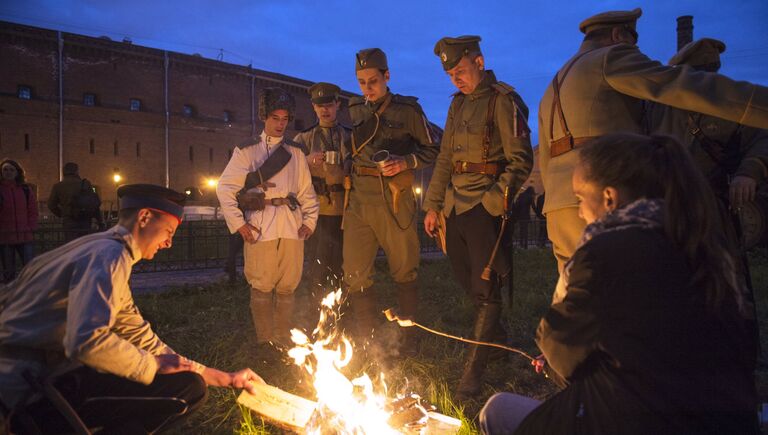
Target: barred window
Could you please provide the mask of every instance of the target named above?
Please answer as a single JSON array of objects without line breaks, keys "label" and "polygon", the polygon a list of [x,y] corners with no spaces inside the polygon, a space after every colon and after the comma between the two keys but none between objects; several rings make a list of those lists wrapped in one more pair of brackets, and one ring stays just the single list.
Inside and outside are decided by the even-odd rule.
[{"label": "barred window", "polygon": [[130,99],[129,109],[132,111],[136,112],[141,111],[141,100],[139,99]]},{"label": "barred window", "polygon": [[83,105],[88,106],[95,106],[96,104],[96,95],[92,93],[85,93],[83,97]]}]

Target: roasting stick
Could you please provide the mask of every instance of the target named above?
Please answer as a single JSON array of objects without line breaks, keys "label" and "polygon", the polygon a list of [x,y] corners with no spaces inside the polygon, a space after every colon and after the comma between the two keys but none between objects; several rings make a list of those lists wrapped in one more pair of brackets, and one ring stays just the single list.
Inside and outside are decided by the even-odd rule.
[{"label": "roasting stick", "polygon": [[401,319],[390,309],[383,311],[388,321],[396,321],[400,327],[411,327],[415,326],[433,334],[444,337],[472,344],[493,347],[517,353],[533,361],[536,359],[523,351],[515,348],[499,344],[468,339],[461,337],[452,335],[435,330],[408,319]]}]

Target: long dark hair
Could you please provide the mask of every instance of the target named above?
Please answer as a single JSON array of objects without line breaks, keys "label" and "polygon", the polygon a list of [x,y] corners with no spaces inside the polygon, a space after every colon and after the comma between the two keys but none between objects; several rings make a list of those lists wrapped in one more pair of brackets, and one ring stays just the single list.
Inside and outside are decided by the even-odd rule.
[{"label": "long dark hair", "polygon": [[0,169],[3,165],[8,164],[14,166],[17,171],[17,175],[15,179],[16,183],[20,185],[25,184],[25,172],[21,165],[15,161],[7,158],[0,162]]},{"label": "long dark hair", "polygon": [[684,254],[693,273],[694,285],[705,289],[707,305],[716,309],[725,298],[733,296],[737,302],[741,301],[740,282],[733,243],[726,235],[715,195],[701,172],[695,165],[687,150],[674,139],[666,136],[644,136],[633,134],[611,134],[596,139],[582,148],[580,155],[586,179],[602,187],[611,186],[627,194],[630,200],[660,198],[664,200],[664,227],[666,235]]}]

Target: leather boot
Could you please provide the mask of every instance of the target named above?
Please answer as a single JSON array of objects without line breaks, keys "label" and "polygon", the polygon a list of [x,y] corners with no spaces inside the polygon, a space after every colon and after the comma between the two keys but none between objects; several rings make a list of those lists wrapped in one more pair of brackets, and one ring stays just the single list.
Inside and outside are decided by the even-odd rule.
[{"label": "leather boot", "polygon": [[294,293],[288,294],[281,294],[277,293],[276,298],[274,325],[273,335],[276,341],[285,348],[293,348],[293,343],[290,338],[291,336],[290,330],[295,327],[293,320],[294,307],[295,297]]},{"label": "leather boot", "polygon": [[370,289],[364,289],[363,291],[351,293],[349,299],[354,313],[355,329],[358,339],[362,343],[371,339],[374,330],[377,325],[376,312],[377,299],[375,293]]},{"label": "leather boot", "polygon": [[[457,400],[464,400],[474,396],[480,392],[481,388],[482,375],[485,370],[491,348],[487,346],[482,346],[472,345],[468,351],[464,370],[456,392],[456,396]],[[479,305],[476,318],[472,338],[477,341],[488,341],[492,340],[498,326],[502,309],[501,304],[495,303],[485,303]]]},{"label": "leather boot", "polygon": [[273,296],[271,292],[264,292],[252,288],[251,293],[250,306],[253,323],[256,331],[258,344],[262,344],[270,342],[273,338],[273,313],[274,309],[273,302]]},{"label": "leather boot", "polygon": [[[417,321],[417,316],[419,300],[419,295],[417,282],[416,280],[397,284],[398,316],[403,319]],[[418,352],[418,331],[416,327],[409,327],[405,328],[401,328],[400,355],[410,357],[415,356]]]}]

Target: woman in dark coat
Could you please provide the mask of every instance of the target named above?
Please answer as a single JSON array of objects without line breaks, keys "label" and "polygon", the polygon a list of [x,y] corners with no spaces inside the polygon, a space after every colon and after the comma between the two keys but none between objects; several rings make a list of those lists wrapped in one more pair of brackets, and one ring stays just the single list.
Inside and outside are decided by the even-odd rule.
[{"label": "woman in dark coat", "polygon": [[510,393],[493,395],[480,414],[484,433],[555,434],[741,434],[758,433],[756,413],[757,401],[753,374],[756,355],[752,310],[744,296],[745,288],[732,247],[722,234],[714,196],[682,146],[670,138],[620,134],[601,137],[583,148],[573,179],[574,192],[580,201],[580,214],[588,223],[574,256],[565,267],[566,297],[550,307],[538,326],[537,341],[552,377],[561,380],[565,389],[542,403]]},{"label": "woman in dark coat", "polygon": [[14,160],[4,159],[0,164],[0,258],[3,270],[2,282],[9,282],[15,277],[16,267],[16,254],[20,257],[22,266],[33,258],[33,233],[38,224],[38,211],[36,198],[33,190],[26,182],[23,168]]}]

